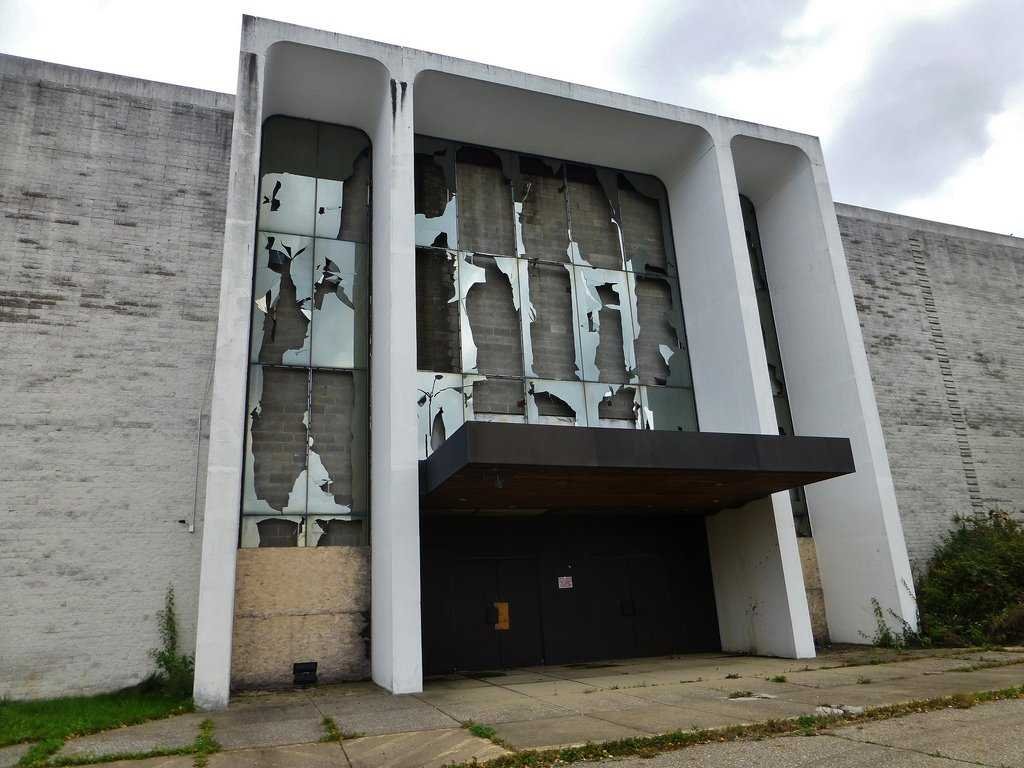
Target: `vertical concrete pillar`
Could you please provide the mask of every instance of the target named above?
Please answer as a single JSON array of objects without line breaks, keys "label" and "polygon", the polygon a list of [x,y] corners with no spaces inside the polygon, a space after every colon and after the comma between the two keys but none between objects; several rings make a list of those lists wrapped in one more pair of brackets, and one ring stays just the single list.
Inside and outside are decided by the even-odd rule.
[{"label": "vertical concrete pillar", "polygon": [[[729,203],[737,194],[728,140],[709,137],[703,148],[678,166],[666,182],[669,192],[700,430],[777,435],[774,410],[739,205]],[[802,658],[814,656],[814,646],[789,498],[782,492],[735,510],[725,510],[707,518],[707,532],[723,650]]]},{"label": "vertical concrete pillar", "polygon": [[419,508],[415,397],[416,355],[416,299],[415,295],[413,90],[411,74],[394,67],[374,138],[373,276],[371,392],[371,556],[371,665],[374,682],[398,694],[422,691]]},{"label": "vertical concrete pillar", "polygon": [[260,130],[262,61],[254,53],[241,52],[232,137],[232,159],[230,168],[212,398],[195,657],[194,701],[199,709],[220,709],[226,707],[229,699],[236,557],[241,493],[251,289]]},{"label": "vertical concrete pillar", "polygon": [[756,206],[763,252],[795,429],[798,434],[849,437],[857,472],[806,488],[831,639],[840,642],[866,642],[877,630],[871,599],[878,599],[886,619],[898,632],[904,623],[916,625],[915,596],[903,533],[859,322],[820,148],[815,142],[804,148],[740,135],[731,142],[740,188]]}]

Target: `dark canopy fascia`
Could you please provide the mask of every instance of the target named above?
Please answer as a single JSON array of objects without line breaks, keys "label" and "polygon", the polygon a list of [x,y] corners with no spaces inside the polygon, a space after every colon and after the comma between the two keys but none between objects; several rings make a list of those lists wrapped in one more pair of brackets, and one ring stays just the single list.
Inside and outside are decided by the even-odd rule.
[{"label": "dark canopy fascia", "polygon": [[769,494],[855,472],[849,439],[841,438],[590,428],[487,422],[467,422],[441,445],[428,459],[419,461],[421,511],[542,510],[573,509],[602,510],[655,510],[696,513],[736,507]]}]

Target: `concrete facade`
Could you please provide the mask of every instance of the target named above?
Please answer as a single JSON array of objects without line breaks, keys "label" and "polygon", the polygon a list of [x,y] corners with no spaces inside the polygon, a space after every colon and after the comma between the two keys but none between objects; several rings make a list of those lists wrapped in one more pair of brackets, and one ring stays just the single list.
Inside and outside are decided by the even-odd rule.
[{"label": "concrete facade", "polygon": [[998,509],[1014,513],[1024,511],[1024,354],[1021,349],[1024,333],[1024,240],[845,205],[837,205],[837,214],[869,358],[911,562],[921,568],[955,516]]},{"label": "concrete facade", "polygon": [[[648,102],[304,29],[247,20],[237,108],[231,97],[0,56],[0,120],[9,139],[0,148],[0,224],[5,282],[0,321],[7,331],[0,390],[5,407],[0,547],[0,659],[0,696],[29,697],[104,690],[134,683],[152,668],[146,652],[157,644],[155,615],[168,585],[174,585],[185,644],[192,644],[200,592],[210,630],[198,648],[199,678],[211,682],[207,704],[222,701],[232,674],[247,679],[231,647],[247,647],[245,623],[285,608],[249,605],[250,567],[236,560],[238,471],[245,379],[225,375],[209,389],[213,342],[220,317],[219,351],[244,369],[249,297],[238,292],[251,274],[256,149],[261,118],[280,112],[299,114],[318,97],[316,118],[361,127],[374,140],[374,339],[395,342],[374,352],[373,454],[372,661],[375,679],[392,690],[416,690],[419,672],[411,643],[418,641],[418,551],[407,535],[415,526],[415,424],[404,377],[415,374],[414,288],[411,185],[413,132],[458,137],[657,173],[685,205],[673,211],[685,309],[697,376],[717,399],[698,398],[702,429],[770,432],[775,428],[770,394],[756,362],[760,330],[745,282],[738,192],[756,197],[756,173],[734,159],[733,135],[796,147],[821,160],[816,142],[804,137]],[[996,507],[1024,508],[1024,415],[1019,384],[1024,367],[1024,244],[1021,240],[840,205],[833,220],[826,184],[815,169],[818,216],[829,252],[845,259],[878,414],[895,495],[884,529],[898,509],[912,564],[921,565],[955,514]],[[742,563],[716,570],[720,602],[742,608],[720,618],[728,647],[789,655],[812,654],[807,602],[828,604],[829,578],[823,564],[821,592],[801,567],[787,502],[779,493],[757,509],[719,515],[710,542],[755,535],[745,559],[754,559],[773,538],[778,551],[768,570],[737,579]],[[674,165],[652,155],[616,155],[616,147],[593,138],[560,145],[499,110],[471,124],[459,111],[463,98],[570,126],[628,109],[609,123],[609,134],[642,137],[654,148],[679,125]],[[198,588],[210,399],[223,420],[209,462],[209,483],[216,491],[203,545],[211,568]],[[755,625],[741,606],[779,600],[781,637]],[[324,102],[328,82],[362,88],[358,103]],[[821,561],[822,522],[812,516],[837,514],[830,501],[808,497]],[[324,72],[301,93],[284,87],[295,68]],[[697,256],[708,251],[732,254],[712,272]],[[906,615],[899,576],[889,575],[893,605]],[[788,379],[793,379],[784,320],[777,316]],[[747,383],[713,373],[747,365]],[[744,351],[731,362],[709,352],[716,348]],[[232,282],[216,299],[221,268]],[[265,662],[247,653],[255,670]]]},{"label": "concrete facade", "polygon": [[3,243],[0,324],[4,334],[0,368],[0,451],[5,469],[0,480],[0,697],[98,692],[138,682],[152,667],[146,651],[159,645],[155,615],[169,586],[174,588],[185,648],[194,638],[209,392],[232,114],[232,97],[3,56],[0,61],[0,239]]}]

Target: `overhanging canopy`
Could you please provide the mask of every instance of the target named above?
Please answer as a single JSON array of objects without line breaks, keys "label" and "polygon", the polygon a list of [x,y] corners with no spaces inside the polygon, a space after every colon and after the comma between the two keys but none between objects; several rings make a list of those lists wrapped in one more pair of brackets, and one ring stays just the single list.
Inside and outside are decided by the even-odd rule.
[{"label": "overhanging canopy", "polygon": [[660,510],[696,513],[735,507],[769,494],[855,472],[851,448],[847,438],[803,437],[719,433],[651,431],[484,422],[467,422],[441,445],[428,459],[420,461],[420,506],[423,513],[442,511],[575,509],[610,510]]}]

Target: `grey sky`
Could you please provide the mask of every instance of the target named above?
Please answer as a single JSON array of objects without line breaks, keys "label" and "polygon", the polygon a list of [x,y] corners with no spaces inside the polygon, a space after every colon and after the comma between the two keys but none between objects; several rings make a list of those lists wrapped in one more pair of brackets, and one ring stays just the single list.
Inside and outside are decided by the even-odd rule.
[{"label": "grey sky", "polygon": [[305,0],[179,0],[174,3],[128,0],[0,0],[0,51],[94,69],[224,91],[233,91],[240,15],[244,12],[454,55],[812,133],[822,138],[835,199],[1018,235],[1024,234],[1024,209],[1016,182],[1024,173],[1024,54],[1019,41],[1024,25],[1022,0],[860,0],[856,3],[815,0],[632,0],[628,5],[608,0],[520,0],[515,6],[471,0],[446,0],[444,14],[433,4],[413,0],[316,2]]}]

